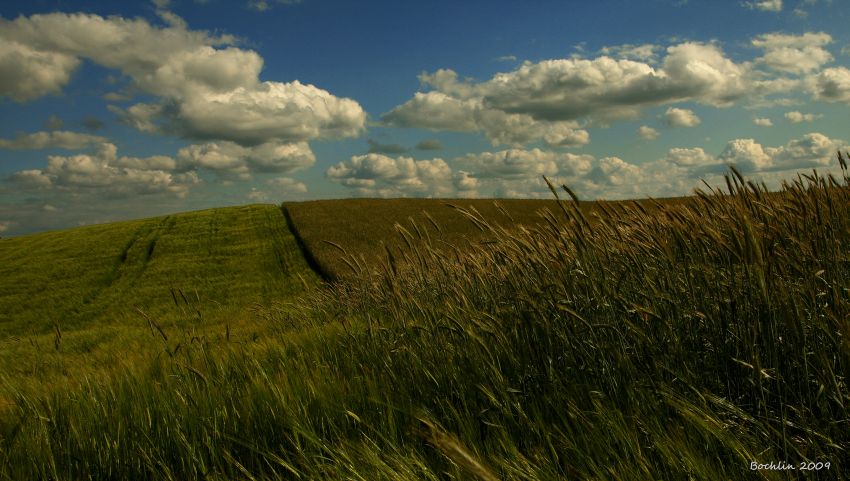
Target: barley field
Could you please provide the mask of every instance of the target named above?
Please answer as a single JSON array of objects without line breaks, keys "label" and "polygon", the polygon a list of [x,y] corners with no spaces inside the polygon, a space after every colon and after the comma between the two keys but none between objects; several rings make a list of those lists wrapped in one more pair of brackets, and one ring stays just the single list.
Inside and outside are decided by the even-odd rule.
[{"label": "barley field", "polygon": [[[258,329],[249,337],[240,328],[197,333],[188,328],[193,312],[165,324],[151,323],[142,341],[153,354],[95,375],[69,373],[65,383],[31,384],[22,376],[3,375],[0,399],[0,479],[173,479],[540,480],[583,479],[652,480],[847,479],[850,439],[850,342],[850,262],[850,185],[843,156],[844,179],[804,175],[774,194],[730,171],[727,190],[704,192],[683,202],[598,204],[590,210],[574,201],[567,187],[552,186],[553,194],[566,199],[540,205],[540,218],[525,224],[460,206],[453,210],[478,237],[445,238],[440,222],[416,217],[400,223],[393,238],[398,250],[369,257],[356,245],[388,243],[390,228],[369,239],[330,239],[347,252],[328,271],[351,265],[350,274],[283,302],[260,303],[252,310]],[[327,255],[315,248],[323,232],[300,227],[299,207],[286,204],[303,246],[318,266]],[[786,462],[797,470],[750,469],[771,462]],[[38,349],[62,356],[61,347],[39,345]]]}]

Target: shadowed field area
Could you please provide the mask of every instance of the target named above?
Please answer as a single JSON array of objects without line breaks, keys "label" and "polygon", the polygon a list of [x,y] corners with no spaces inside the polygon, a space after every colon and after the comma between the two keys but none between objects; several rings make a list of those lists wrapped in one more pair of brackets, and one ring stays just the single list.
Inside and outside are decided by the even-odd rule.
[{"label": "shadowed field area", "polygon": [[407,229],[413,229],[411,221],[433,234],[435,242],[441,241],[456,245],[485,240],[486,235],[451,205],[468,209],[473,208],[492,221],[503,224],[532,225],[543,222],[537,211],[558,208],[554,200],[507,199],[495,202],[491,199],[347,199],[284,203],[283,209],[288,212],[297,233],[326,276],[332,278],[352,275],[353,271],[343,260],[348,253],[363,259],[370,265],[374,266],[387,256],[383,246],[394,248],[404,240],[394,224],[400,224]]},{"label": "shadowed field area", "polygon": [[[388,257],[386,248],[398,256],[400,246],[406,245],[404,232],[398,229],[397,224],[412,237],[429,236],[434,246],[452,252],[457,248],[465,250],[472,244],[492,241],[492,233],[473,223],[462,211],[476,212],[493,224],[517,229],[522,226],[530,228],[547,223],[541,214],[546,210],[553,212],[559,211],[558,203],[553,199],[358,199],[287,202],[282,207],[291,220],[293,230],[301,239],[308,256],[312,257],[324,278],[335,279],[352,276],[359,268],[379,266]],[[605,209],[614,209],[639,204],[647,210],[655,210],[659,204],[669,205],[683,203],[684,198],[662,200],[579,202],[580,208],[586,216],[605,215]]]}]

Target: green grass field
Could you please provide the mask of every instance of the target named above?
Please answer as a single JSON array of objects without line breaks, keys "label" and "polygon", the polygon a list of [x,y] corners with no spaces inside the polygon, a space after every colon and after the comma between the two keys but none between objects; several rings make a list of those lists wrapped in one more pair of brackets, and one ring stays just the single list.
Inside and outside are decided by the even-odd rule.
[{"label": "green grass field", "polygon": [[303,291],[304,282],[316,283],[286,226],[279,207],[265,205],[209,210],[142,220],[94,226],[0,240],[0,276],[4,288],[0,292],[0,337],[21,336],[51,331],[56,323],[68,331],[104,323],[120,325],[137,324],[142,318],[137,309],[165,322],[176,318],[175,302],[201,311],[201,315],[219,321],[239,314],[252,304],[285,298]]},{"label": "green grass field", "polygon": [[252,306],[287,301],[316,285],[319,278],[309,269],[285,223],[280,209],[269,204],[201,211],[135,221],[92,226],[0,240],[0,363],[4,377],[29,377],[36,373],[35,383],[69,370],[90,371],[92,367],[109,367],[117,358],[126,359],[146,350],[151,323],[168,328],[217,329],[254,324]]},{"label": "green grass field", "polygon": [[[281,210],[270,206],[224,209],[0,241],[1,260],[19,263],[5,303],[17,314],[7,320],[0,369],[0,479],[162,479],[549,480],[572,479],[656,480],[847,479],[850,442],[850,265],[845,248],[850,242],[850,181],[803,177],[776,196],[731,174],[728,192],[662,202],[584,204],[551,202],[541,216],[450,210],[433,201],[352,201],[285,205],[291,222],[318,268],[340,273],[339,249],[319,251],[320,240],[329,239],[366,264],[333,284],[318,284]],[[752,470],[752,465],[788,462],[796,471]],[[381,263],[382,242],[396,244],[393,263]],[[149,319],[127,310],[136,298],[145,300]],[[390,223],[407,219],[407,234],[401,238]],[[53,312],[61,312],[67,328],[55,332]],[[84,338],[96,347],[89,351],[75,343]],[[54,295],[44,286],[59,278]],[[428,209],[435,225],[418,213]],[[817,471],[801,472],[810,461]]]}]

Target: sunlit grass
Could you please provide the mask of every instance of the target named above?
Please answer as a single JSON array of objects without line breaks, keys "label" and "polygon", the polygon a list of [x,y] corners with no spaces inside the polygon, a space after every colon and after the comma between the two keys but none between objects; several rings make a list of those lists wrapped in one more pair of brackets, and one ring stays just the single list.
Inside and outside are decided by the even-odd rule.
[{"label": "sunlit grass", "polygon": [[256,324],[255,306],[286,300],[317,284],[318,278],[308,267],[285,223],[281,210],[277,206],[263,205],[210,210],[4,239],[0,243],[0,376],[35,385],[68,377],[69,372],[89,373],[113,370],[116,359],[129,361],[149,355],[152,349],[146,337],[153,323],[173,329],[223,333],[229,328],[244,330]]}]

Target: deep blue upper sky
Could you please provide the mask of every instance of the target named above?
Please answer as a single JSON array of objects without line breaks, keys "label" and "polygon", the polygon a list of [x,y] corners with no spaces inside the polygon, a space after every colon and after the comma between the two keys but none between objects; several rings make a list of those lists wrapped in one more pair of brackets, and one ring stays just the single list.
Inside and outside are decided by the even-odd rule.
[{"label": "deep blue upper sky", "polygon": [[687,194],[700,180],[718,181],[730,163],[772,186],[802,170],[835,168],[834,151],[846,146],[850,89],[850,9],[837,0],[518,2],[398,2],[163,0],[153,2],[31,1],[0,5],[0,236],[200,208],[254,202],[357,196],[428,196],[443,197],[546,196],[542,175],[570,184],[584,198],[620,198]]}]

